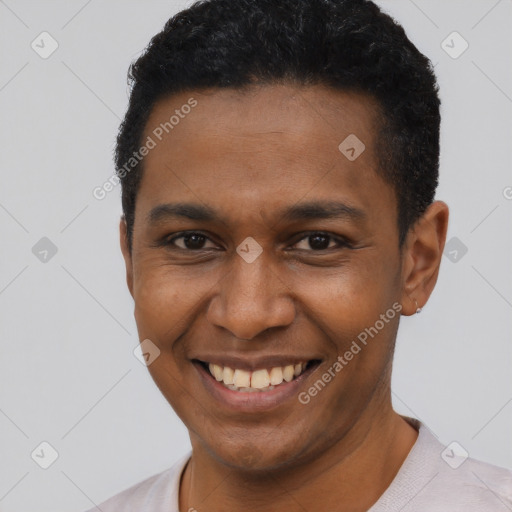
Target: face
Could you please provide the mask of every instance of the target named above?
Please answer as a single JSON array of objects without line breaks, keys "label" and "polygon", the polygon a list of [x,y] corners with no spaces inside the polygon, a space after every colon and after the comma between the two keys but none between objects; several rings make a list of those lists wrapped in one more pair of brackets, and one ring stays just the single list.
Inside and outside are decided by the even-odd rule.
[{"label": "face", "polygon": [[[148,121],[144,141],[150,136],[156,144],[144,158],[144,172],[137,198],[132,251],[124,250],[140,340],[150,339],[161,353],[148,367],[155,382],[189,430],[194,447],[233,467],[274,468],[310,458],[342,439],[364,412],[377,418],[389,405],[389,375],[403,289],[401,257],[398,245],[397,206],[394,191],[376,172],[374,102],[366,96],[315,87],[274,86],[235,90],[213,90],[176,95],[157,103]],[[168,135],[159,128],[175,114]],[[350,145],[338,147],[352,133]]]}]

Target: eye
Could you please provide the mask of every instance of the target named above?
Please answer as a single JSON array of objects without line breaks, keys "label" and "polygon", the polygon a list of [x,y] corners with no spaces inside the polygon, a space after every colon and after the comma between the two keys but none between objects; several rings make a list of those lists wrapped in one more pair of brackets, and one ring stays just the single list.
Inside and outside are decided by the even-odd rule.
[{"label": "eye", "polygon": [[[176,236],[175,236],[167,240],[166,245],[178,247],[180,249],[194,251],[218,247],[205,235],[201,233],[197,232],[186,232]],[[209,241],[212,245],[209,247],[204,245],[208,243]]]},{"label": "eye", "polygon": [[339,247],[348,247],[350,244],[346,241],[338,237],[335,237],[327,233],[319,232],[314,233],[311,233],[299,240],[300,241],[293,245],[300,250],[315,251],[321,251]]},{"label": "eye", "polygon": [[[324,232],[314,232],[306,235],[292,246],[293,248],[310,252],[318,252],[336,248],[346,247],[350,247],[350,243],[344,239]],[[198,251],[210,249],[218,249],[217,245],[206,235],[200,232],[194,232],[184,232],[165,239],[163,245],[172,248],[176,248],[185,251]]]}]

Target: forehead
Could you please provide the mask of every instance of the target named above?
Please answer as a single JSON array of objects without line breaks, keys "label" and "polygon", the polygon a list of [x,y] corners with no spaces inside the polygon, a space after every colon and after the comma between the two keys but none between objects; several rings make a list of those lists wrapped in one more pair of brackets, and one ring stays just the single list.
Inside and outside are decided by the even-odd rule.
[{"label": "forehead", "polygon": [[282,210],[286,205],[303,199],[332,201],[341,199],[347,204],[369,209],[380,215],[391,206],[394,210],[394,195],[390,186],[382,180],[376,171],[378,163],[375,148],[377,105],[373,99],[362,94],[336,91],[322,86],[298,87],[282,85],[266,85],[240,89],[216,89],[178,94],[159,101],[155,106],[146,125],[143,141],[153,140],[154,146],[144,158],[144,171],[137,201],[137,209],[146,212],[157,204],[179,201],[193,201],[221,209],[228,217],[251,209],[262,211]]}]

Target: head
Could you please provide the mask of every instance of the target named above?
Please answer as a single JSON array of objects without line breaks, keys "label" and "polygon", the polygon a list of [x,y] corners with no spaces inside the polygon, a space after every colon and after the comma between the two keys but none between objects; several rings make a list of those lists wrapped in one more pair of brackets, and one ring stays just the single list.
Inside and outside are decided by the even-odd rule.
[{"label": "head", "polygon": [[[198,3],[170,19],[130,70],[131,92],[129,107],[117,138],[116,163],[122,186],[121,241],[140,339],[150,339],[161,353],[148,367],[157,385],[190,430],[192,442],[226,464],[241,468],[249,464],[258,469],[276,468],[312,457],[338,441],[364,416],[371,422],[390,410],[389,389],[393,351],[400,314],[411,314],[428,300],[437,279],[448,219],[446,204],[433,201],[438,180],[440,115],[436,81],[429,61],[409,41],[402,28],[371,2],[362,0],[211,0]],[[230,391],[228,399],[208,370],[208,364],[240,370],[241,383],[248,372],[294,365],[297,375],[284,392],[258,391],[260,399],[248,401],[246,392]],[[314,383],[328,373],[326,386],[309,393]]]}]

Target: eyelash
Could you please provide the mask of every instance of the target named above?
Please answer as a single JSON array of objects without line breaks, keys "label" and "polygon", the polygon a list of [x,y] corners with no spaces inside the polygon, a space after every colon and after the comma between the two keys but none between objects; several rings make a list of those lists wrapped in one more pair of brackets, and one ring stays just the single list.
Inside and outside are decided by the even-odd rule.
[{"label": "eyelash", "polygon": [[[319,231],[310,231],[312,232],[303,233],[301,238],[296,241],[293,245],[296,245],[300,242],[308,238],[316,235],[328,238],[338,244],[337,247],[329,247],[325,249],[313,249],[305,250],[307,252],[320,253],[334,249],[343,248],[353,248],[352,244],[347,240],[345,238],[333,235],[331,233]],[[198,253],[202,251],[209,250],[209,248],[203,249],[190,249],[178,247],[174,244],[175,241],[191,235],[198,235],[214,243],[205,233],[198,231],[186,231],[176,234],[170,238],[169,236],[165,237],[159,245],[175,250],[173,249],[189,252],[196,252]],[[298,249],[303,251],[304,249]]]}]

